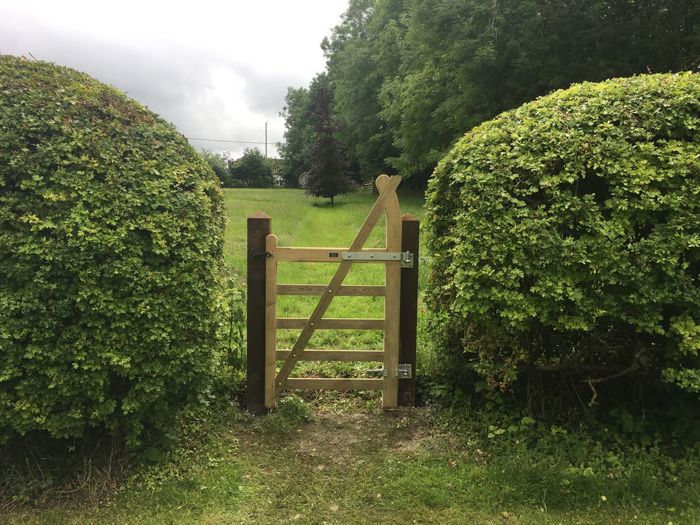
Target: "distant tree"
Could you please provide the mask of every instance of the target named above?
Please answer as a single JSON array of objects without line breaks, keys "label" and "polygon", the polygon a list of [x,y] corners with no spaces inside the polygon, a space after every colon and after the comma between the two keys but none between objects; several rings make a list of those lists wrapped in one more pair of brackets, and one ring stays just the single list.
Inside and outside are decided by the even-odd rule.
[{"label": "distant tree", "polygon": [[307,111],[307,118],[313,130],[313,139],[310,148],[309,168],[304,177],[304,186],[307,194],[319,197],[329,198],[333,206],[335,195],[347,193],[352,189],[353,183],[346,171],[347,163],[343,146],[338,138],[339,124],[332,114],[332,105],[333,93],[326,74],[320,74],[313,80],[309,92],[309,103]]},{"label": "distant tree", "polygon": [[278,150],[283,163],[281,176],[285,187],[299,187],[299,177],[310,169],[310,150],[313,137],[313,132],[308,117],[309,91],[306,87],[296,89],[290,87],[285,98],[285,107],[280,114],[285,120],[285,142],[278,144]]},{"label": "distant tree", "polygon": [[233,185],[239,187],[272,187],[274,184],[274,179],[271,167],[268,161],[264,157],[258,148],[246,148],[241,158],[229,163],[229,169]]},{"label": "distant tree", "polygon": [[201,157],[208,163],[220,180],[223,187],[230,187],[231,185],[230,174],[227,161],[221,154],[217,154],[210,151],[202,149],[200,152]]}]

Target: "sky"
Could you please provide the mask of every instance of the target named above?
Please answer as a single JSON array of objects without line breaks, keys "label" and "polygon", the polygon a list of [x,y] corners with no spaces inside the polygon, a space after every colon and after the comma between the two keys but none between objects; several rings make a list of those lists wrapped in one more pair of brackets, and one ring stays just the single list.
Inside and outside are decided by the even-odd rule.
[{"label": "sky", "polygon": [[[82,71],[125,92],[171,122],[188,138],[265,142],[265,121],[268,125],[268,155],[277,156],[275,143],[283,139],[284,121],[280,116],[288,86],[303,86],[324,69],[325,63],[320,43],[339,22],[349,0],[192,0],[188,2],[152,0],[106,2],[98,0],[0,0],[0,53],[46,60]],[[245,147],[259,147],[263,152],[265,144],[244,144],[190,140],[193,146],[240,156]]]}]

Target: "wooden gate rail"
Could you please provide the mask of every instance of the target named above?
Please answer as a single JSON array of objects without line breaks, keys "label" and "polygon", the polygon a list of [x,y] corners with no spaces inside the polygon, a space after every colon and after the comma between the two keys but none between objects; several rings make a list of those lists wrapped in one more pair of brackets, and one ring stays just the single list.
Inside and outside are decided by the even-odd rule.
[{"label": "wooden gate rail", "polygon": [[[408,214],[401,217],[396,190],[401,178],[384,176],[377,177],[378,198],[349,248],[277,247],[277,236],[271,233],[271,219],[260,212],[248,219],[248,377],[247,408],[256,413],[263,413],[275,405],[277,394],[284,389],[329,389],[344,390],[363,389],[382,390],[383,407],[415,404],[415,373],[399,380],[399,363],[415,371],[418,256],[418,221]],[[371,361],[383,363],[383,378],[290,378],[289,374],[298,361]],[[339,350],[307,349],[308,342],[316,329],[384,330],[384,350]],[[328,285],[277,284],[277,266],[279,262],[338,262],[335,274]],[[384,319],[323,318],[335,295],[350,296],[385,297]],[[277,295],[308,295],[320,297],[310,318],[277,318]],[[380,263],[385,265],[385,285],[342,285],[352,264]],[[386,248],[362,249],[382,212],[386,214]],[[277,349],[277,329],[302,329],[291,349]],[[400,252],[409,252],[413,257],[413,265],[404,265],[398,258]],[[282,361],[281,368],[277,371],[277,361]]]},{"label": "wooden gate rail", "polygon": [[[327,288],[325,285],[307,285],[285,284],[277,284],[277,295],[310,295],[319,296],[326,292]],[[335,296],[385,296],[385,286],[381,285],[354,285],[352,286],[341,286]]]}]

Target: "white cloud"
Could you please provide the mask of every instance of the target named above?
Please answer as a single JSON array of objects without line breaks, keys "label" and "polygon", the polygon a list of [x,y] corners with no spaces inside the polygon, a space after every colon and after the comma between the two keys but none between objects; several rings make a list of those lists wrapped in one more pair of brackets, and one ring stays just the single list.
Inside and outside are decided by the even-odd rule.
[{"label": "white cloud", "polygon": [[[109,3],[79,0],[72,1],[7,0],[0,2],[0,53],[30,56],[51,61],[83,71],[126,92],[172,122],[188,137],[264,141],[264,122],[268,121],[269,152],[275,154],[274,143],[282,138],[284,126],[278,115],[283,106],[287,86],[305,85],[325,67],[320,42],[339,21],[348,0],[285,0],[217,2],[213,0],[201,0],[196,2],[131,0]],[[193,141],[194,146],[216,150],[227,149],[238,155],[246,145]]]}]

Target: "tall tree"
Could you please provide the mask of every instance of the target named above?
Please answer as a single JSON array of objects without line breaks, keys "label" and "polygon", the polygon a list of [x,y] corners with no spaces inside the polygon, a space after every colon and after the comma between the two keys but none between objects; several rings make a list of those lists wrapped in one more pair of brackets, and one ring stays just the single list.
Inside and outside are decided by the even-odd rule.
[{"label": "tall tree", "polygon": [[379,95],[383,83],[398,72],[400,61],[399,46],[403,30],[399,18],[403,8],[404,0],[394,0],[383,2],[372,0],[350,0],[349,6],[339,25],[334,28],[330,39],[325,39],[322,44],[327,60],[328,75],[334,90],[334,112],[343,123],[342,137],[352,161],[356,163],[360,180],[373,180],[379,173],[396,171],[386,161],[397,154],[392,135],[380,116],[381,109]]},{"label": "tall tree", "polygon": [[309,92],[309,103],[307,111],[307,118],[313,130],[313,139],[310,149],[310,167],[303,180],[306,193],[314,196],[329,198],[332,205],[336,195],[349,192],[352,188],[352,182],[347,173],[347,164],[344,148],[338,137],[339,123],[332,113],[332,100],[333,96],[330,83],[326,74],[320,74],[313,80]]},{"label": "tall tree", "polygon": [[[643,73],[695,69],[700,63],[700,2],[683,0],[350,0],[348,9],[323,46],[327,61],[327,72],[333,91],[332,113],[342,125],[337,133],[346,145],[350,166],[356,168],[362,178],[369,179],[381,171],[394,171],[423,182],[454,141],[472,127],[508,109],[575,82],[594,81]],[[308,121],[300,112],[290,113],[287,119],[291,151],[303,151],[294,144],[295,136],[308,132]],[[310,141],[303,158],[310,163]]]},{"label": "tall tree", "polygon": [[418,0],[407,4],[402,16],[406,27],[401,48],[400,73],[383,83],[380,95],[382,110],[381,117],[394,134],[394,144],[401,153],[389,161],[404,175],[428,175],[453,141],[473,126],[503,111],[575,82],[630,75],[652,71],[677,71],[697,66],[700,50],[698,36],[700,9],[697,4],[680,0],[492,0]]},{"label": "tall tree", "polygon": [[310,150],[313,137],[313,132],[308,117],[309,93],[307,88],[295,88],[289,87],[285,99],[285,106],[280,114],[285,120],[284,142],[277,145],[283,164],[281,176],[286,187],[299,187],[299,177],[309,170],[311,157]]}]

